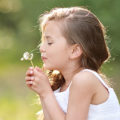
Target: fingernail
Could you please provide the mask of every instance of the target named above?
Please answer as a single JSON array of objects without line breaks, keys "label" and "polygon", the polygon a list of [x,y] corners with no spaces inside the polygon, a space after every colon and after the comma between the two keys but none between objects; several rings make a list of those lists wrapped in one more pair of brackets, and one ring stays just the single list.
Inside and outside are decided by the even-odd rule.
[{"label": "fingernail", "polygon": [[33,74],[33,71],[30,71],[30,74]]},{"label": "fingernail", "polygon": [[33,67],[29,67],[29,69],[33,69]]},{"label": "fingernail", "polygon": [[31,80],[34,80],[34,77],[32,75]]},{"label": "fingernail", "polygon": [[30,81],[30,84],[34,83],[32,82],[34,81]]}]

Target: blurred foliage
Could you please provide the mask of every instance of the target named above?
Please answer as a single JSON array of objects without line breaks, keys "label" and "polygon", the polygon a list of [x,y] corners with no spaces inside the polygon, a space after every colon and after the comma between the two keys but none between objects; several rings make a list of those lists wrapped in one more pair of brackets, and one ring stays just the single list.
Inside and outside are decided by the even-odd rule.
[{"label": "blurred foliage", "polygon": [[29,104],[34,103],[35,94],[26,88],[24,81],[25,72],[27,68],[31,64],[28,62],[21,62],[20,59],[22,56],[23,52],[28,51],[34,50],[36,54],[34,60],[35,65],[41,66],[40,54],[37,47],[40,42],[40,38],[39,25],[38,21],[39,15],[55,7],[63,7],[80,6],[84,6],[91,10],[94,14],[95,13],[107,29],[107,34],[109,39],[107,41],[112,56],[108,63],[105,64],[102,69],[104,73],[114,81],[115,85],[115,89],[118,96],[120,95],[120,93],[118,89],[120,84],[119,82],[120,74],[119,70],[120,62],[120,39],[119,41],[120,36],[119,32],[120,26],[120,17],[119,13],[120,9],[119,4],[120,6],[120,0],[114,0],[116,1],[110,0],[72,0],[0,0],[0,120],[24,120],[31,119],[31,120],[35,119],[35,113],[40,109],[39,105],[32,106]]},{"label": "blurred foliage", "polygon": [[[108,43],[112,56],[116,59],[114,60],[119,61],[120,55],[120,48],[119,44],[120,44],[119,38],[120,36],[119,31],[120,25],[119,20],[120,22],[119,11],[119,7],[120,1],[118,0],[115,1],[111,0],[92,1],[88,0],[60,0],[0,0],[0,52],[4,57],[0,58],[0,63],[7,62],[14,57],[13,62],[15,62],[23,52],[24,51],[34,49],[39,44],[40,40],[39,26],[38,19],[40,14],[55,7],[61,7],[80,6],[84,6],[91,10],[94,14],[95,13],[105,26],[107,29],[107,34],[109,38]],[[9,50],[9,55],[3,52],[7,53]],[[15,54],[14,56],[11,54]],[[13,57],[10,56],[12,55]]]}]

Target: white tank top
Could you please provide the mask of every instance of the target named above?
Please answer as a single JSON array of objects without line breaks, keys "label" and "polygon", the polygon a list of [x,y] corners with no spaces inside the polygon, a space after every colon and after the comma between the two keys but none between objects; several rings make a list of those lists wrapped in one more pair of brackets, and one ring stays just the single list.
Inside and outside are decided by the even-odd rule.
[{"label": "white tank top", "polygon": [[[88,116],[88,120],[120,120],[120,106],[116,95],[113,89],[113,88],[108,87],[106,83],[103,80],[98,73],[92,70],[88,69],[85,69],[81,71],[86,71],[90,72],[95,75],[102,84],[107,88],[109,92],[109,96],[107,100],[104,103],[96,105],[90,104]],[[71,83],[72,85],[72,80],[69,86],[65,91],[61,92],[60,93],[60,88],[58,88],[58,89],[54,91],[55,96],[58,103],[64,112],[67,113],[68,102],[69,96],[69,90]]]}]

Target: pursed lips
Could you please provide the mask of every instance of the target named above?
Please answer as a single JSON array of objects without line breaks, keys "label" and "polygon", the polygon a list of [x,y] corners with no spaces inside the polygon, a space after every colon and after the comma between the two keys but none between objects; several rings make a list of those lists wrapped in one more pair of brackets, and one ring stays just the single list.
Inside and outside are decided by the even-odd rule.
[{"label": "pursed lips", "polygon": [[43,61],[47,59],[46,57],[42,56],[41,57]]}]

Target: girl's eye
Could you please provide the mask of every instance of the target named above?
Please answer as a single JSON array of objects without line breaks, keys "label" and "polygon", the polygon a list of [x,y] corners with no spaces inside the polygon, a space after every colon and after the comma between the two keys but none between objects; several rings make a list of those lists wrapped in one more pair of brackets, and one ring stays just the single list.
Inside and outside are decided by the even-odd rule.
[{"label": "girl's eye", "polygon": [[48,43],[48,45],[52,45],[52,43]]}]

